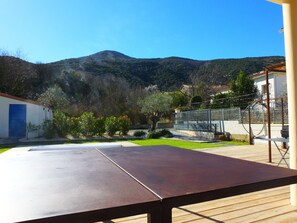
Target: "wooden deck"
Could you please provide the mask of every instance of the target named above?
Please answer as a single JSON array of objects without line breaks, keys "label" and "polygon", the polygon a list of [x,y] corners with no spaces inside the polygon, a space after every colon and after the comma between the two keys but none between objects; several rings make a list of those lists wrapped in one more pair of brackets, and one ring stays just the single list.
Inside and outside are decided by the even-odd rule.
[{"label": "wooden deck", "polygon": [[[290,198],[289,186],[277,188],[231,197],[205,202],[197,204],[179,207],[173,209],[173,222],[180,223],[219,223],[223,222],[232,223],[238,222],[239,223],[249,222],[266,223],[288,223],[297,222],[297,208],[290,205]],[[200,151],[231,157],[258,162],[265,163],[269,165],[276,165],[280,159],[280,155],[275,147],[272,148],[272,153],[273,163],[269,164],[267,163],[268,157],[267,146],[263,145],[257,145],[253,146],[237,146],[200,150]],[[143,223],[147,222],[145,214],[131,217],[118,219],[106,222],[107,223],[117,222],[126,223]]]}]

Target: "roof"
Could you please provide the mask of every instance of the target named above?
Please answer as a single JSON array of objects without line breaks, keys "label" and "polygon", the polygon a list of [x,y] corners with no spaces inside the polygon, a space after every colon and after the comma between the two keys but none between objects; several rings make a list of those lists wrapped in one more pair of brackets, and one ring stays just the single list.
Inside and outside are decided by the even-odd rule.
[{"label": "roof", "polygon": [[36,101],[33,101],[31,100],[18,97],[4,93],[1,93],[0,91],[0,97],[3,97],[16,100],[21,101],[28,103],[29,103],[45,107],[49,107],[48,108],[50,107],[46,105]]},{"label": "roof", "polygon": [[269,71],[282,72],[286,72],[286,66],[285,61],[279,63],[273,64],[269,66],[263,67]]},{"label": "roof", "polygon": [[219,93],[226,92],[230,91],[230,87],[227,85],[216,85],[212,87],[212,88],[215,93]]},{"label": "roof", "polygon": [[[265,75],[265,71],[268,70],[268,72],[281,72],[285,73],[286,71],[286,66],[285,61],[282,62],[274,64],[264,67],[265,70],[261,71],[257,73],[252,74],[251,77],[252,79],[256,79]],[[270,73],[269,74],[270,76]]]},{"label": "roof", "polygon": [[283,2],[283,0],[267,0],[267,1],[278,4],[282,4]]}]

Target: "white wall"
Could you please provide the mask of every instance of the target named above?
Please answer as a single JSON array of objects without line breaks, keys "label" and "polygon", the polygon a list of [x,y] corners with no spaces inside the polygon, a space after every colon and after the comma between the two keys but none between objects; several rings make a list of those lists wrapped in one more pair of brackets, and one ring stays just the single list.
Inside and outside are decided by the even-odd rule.
[{"label": "white wall", "polygon": [[[269,86],[270,98],[276,98],[280,97],[285,96],[287,91],[286,78],[286,73],[282,72],[270,72],[269,75],[269,80],[268,78]],[[262,86],[265,85],[266,85],[266,80],[265,75],[262,76],[254,80],[254,83],[257,87],[259,93],[262,94]]]},{"label": "white wall", "polygon": [[[26,114],[27,123],[31,122],[31,124],[37,125],[41,125],[46,120],[52,120],[52,112],[49,108],[33,104],[27,103],[26,102],[27,106],[27,116]],[[39,131],[31,132],[29,133],[28,137],[31,138],[37,137],[41,135],[39,134],[42,134],[42,130],[40,129]]]},{"label": "white wall", "polygon": [[[265,75],[260,77],[255,80],[254,79],[254,83],[257,87],[259,93],[264,96],[262,90],[262,86],[265,85],[266,85],[266,80]],[[274,83],[275,85],[274,77],[275,76],[270,74],[269,77],[268,81],[269,83],[269,88],[270,98],[275,98]],[[264,99],[266,98],[265,96]]]},{"label": "white wall", "polygon": [[[52,111],[46,107],[39,105],[34,104],[9,98],[0,96],[0,138],[8,138],[9,136],[9,104],[26,104],[27,109],[26,116],[26,123],[27,123],[31,122],[32,124],[39,125],[43,123],[45,119],[52,119]],[[37,132],[33,133],[30,133],[29,136],[30,138],[40,136],[38,135],[42,132]]]},{"label": "white wall", "polygon": [[[228,132],[232,134],[250,134],[245,130],[248,130],[249,126],[248,124],[242,124],[237,121],[224,121],[225,132]],[[252,124],[251,126],[253,133],[255,136],[259,136],[268,135],[267,131],[267,125],[265,124]],[[281,137],[281,135],[280,130],[282,129],[282,125],[280,124],[271,124],[271,137],[273,138],[277,137]]]},{"label": "white wall", "polygon": [[275,78],[275,97],[277,98],[282,97],[287,95],[287,87],[286,74],[284,73],[276,73]]},{"label": "white wall", "polygon": [[8,104],[6,98],[0,97],[0,138],[7,138],[8,134],[8,124],[9,120],[8,117],[9,111],[7,104]]}]

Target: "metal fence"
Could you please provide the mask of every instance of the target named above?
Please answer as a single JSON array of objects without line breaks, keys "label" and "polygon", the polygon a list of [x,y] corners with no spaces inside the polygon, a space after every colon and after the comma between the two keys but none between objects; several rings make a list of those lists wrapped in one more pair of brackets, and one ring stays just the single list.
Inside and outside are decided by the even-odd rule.
[{"label": "metal fence", "polygon": [[212,132],[224,132],[223,126],[223,122],[229,120],[241,120],[241,113],[240,108],[231,108],[227,109],[205,109],[188,111],[176,113],[175,120],[174,129],[185,130],[205,131]]},{"label": "metal fence", "polygon": [[[267,112],[266,100],[258,100],[260,101],[256,101],[252,104],[246,109],[241,111],[242,121],[242,122],[247,123],[249,122],[248,116],[249,108],[250,110],[250,120],[251,124],[267,123],[268,119]],[[271,99],[270,102],[270,119],[271,123],[276,124],[288,124],[288,107],[287,98],[277,98],[275,99]]]},{"label": "metal fence", "polygon": [[[224,121],[237,121],[241,123],[262,124],[267,123],[267,107],[263,101],[257,101],[252,104],[246,109],[234,108],[210,109],[204,109],[180,112],[175,114],[175,122],[174,127],[175,129],[184,130],[205,131],[210,132],[224,132]],[[270,117],[271,123],[276,124],[288,124],[288,108],[286,100],[287,99],[281,98],[279,99],[272,99],[270,102]]]}]

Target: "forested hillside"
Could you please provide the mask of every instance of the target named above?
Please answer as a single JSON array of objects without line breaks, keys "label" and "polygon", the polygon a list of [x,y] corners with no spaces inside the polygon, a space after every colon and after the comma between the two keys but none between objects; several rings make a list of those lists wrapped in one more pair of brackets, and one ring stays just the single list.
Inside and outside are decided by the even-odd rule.
[{"label": "forested hillside", "polygon": [[162,91],[172,91],[178,89],[184,84],[193,84],[193,79],[198,80],[209,86],[227,84],[237,76],[240,70],[243,70],[247,75],[262,70],[264,66],[283,61],[284,57],[267,57],[235,59],[225,59],[202,61],[176,57],[147,59],[136,59],[114,51],[103,51],[92,55],[84,57],[64,60],[52,63],[44,64],[35,64],[10,56],[0,56],[0,92],[6,93],[17,96],[36,100],[42,96],[49,95],[59,95],[63,99],[60,103],[70,106],[72,106],[72,111],[86,109],[98,111],[100,107],[100,114],[119,113],[124,113],[136,106],[138,98],[142,96],[144,87],[155,85]]}]

